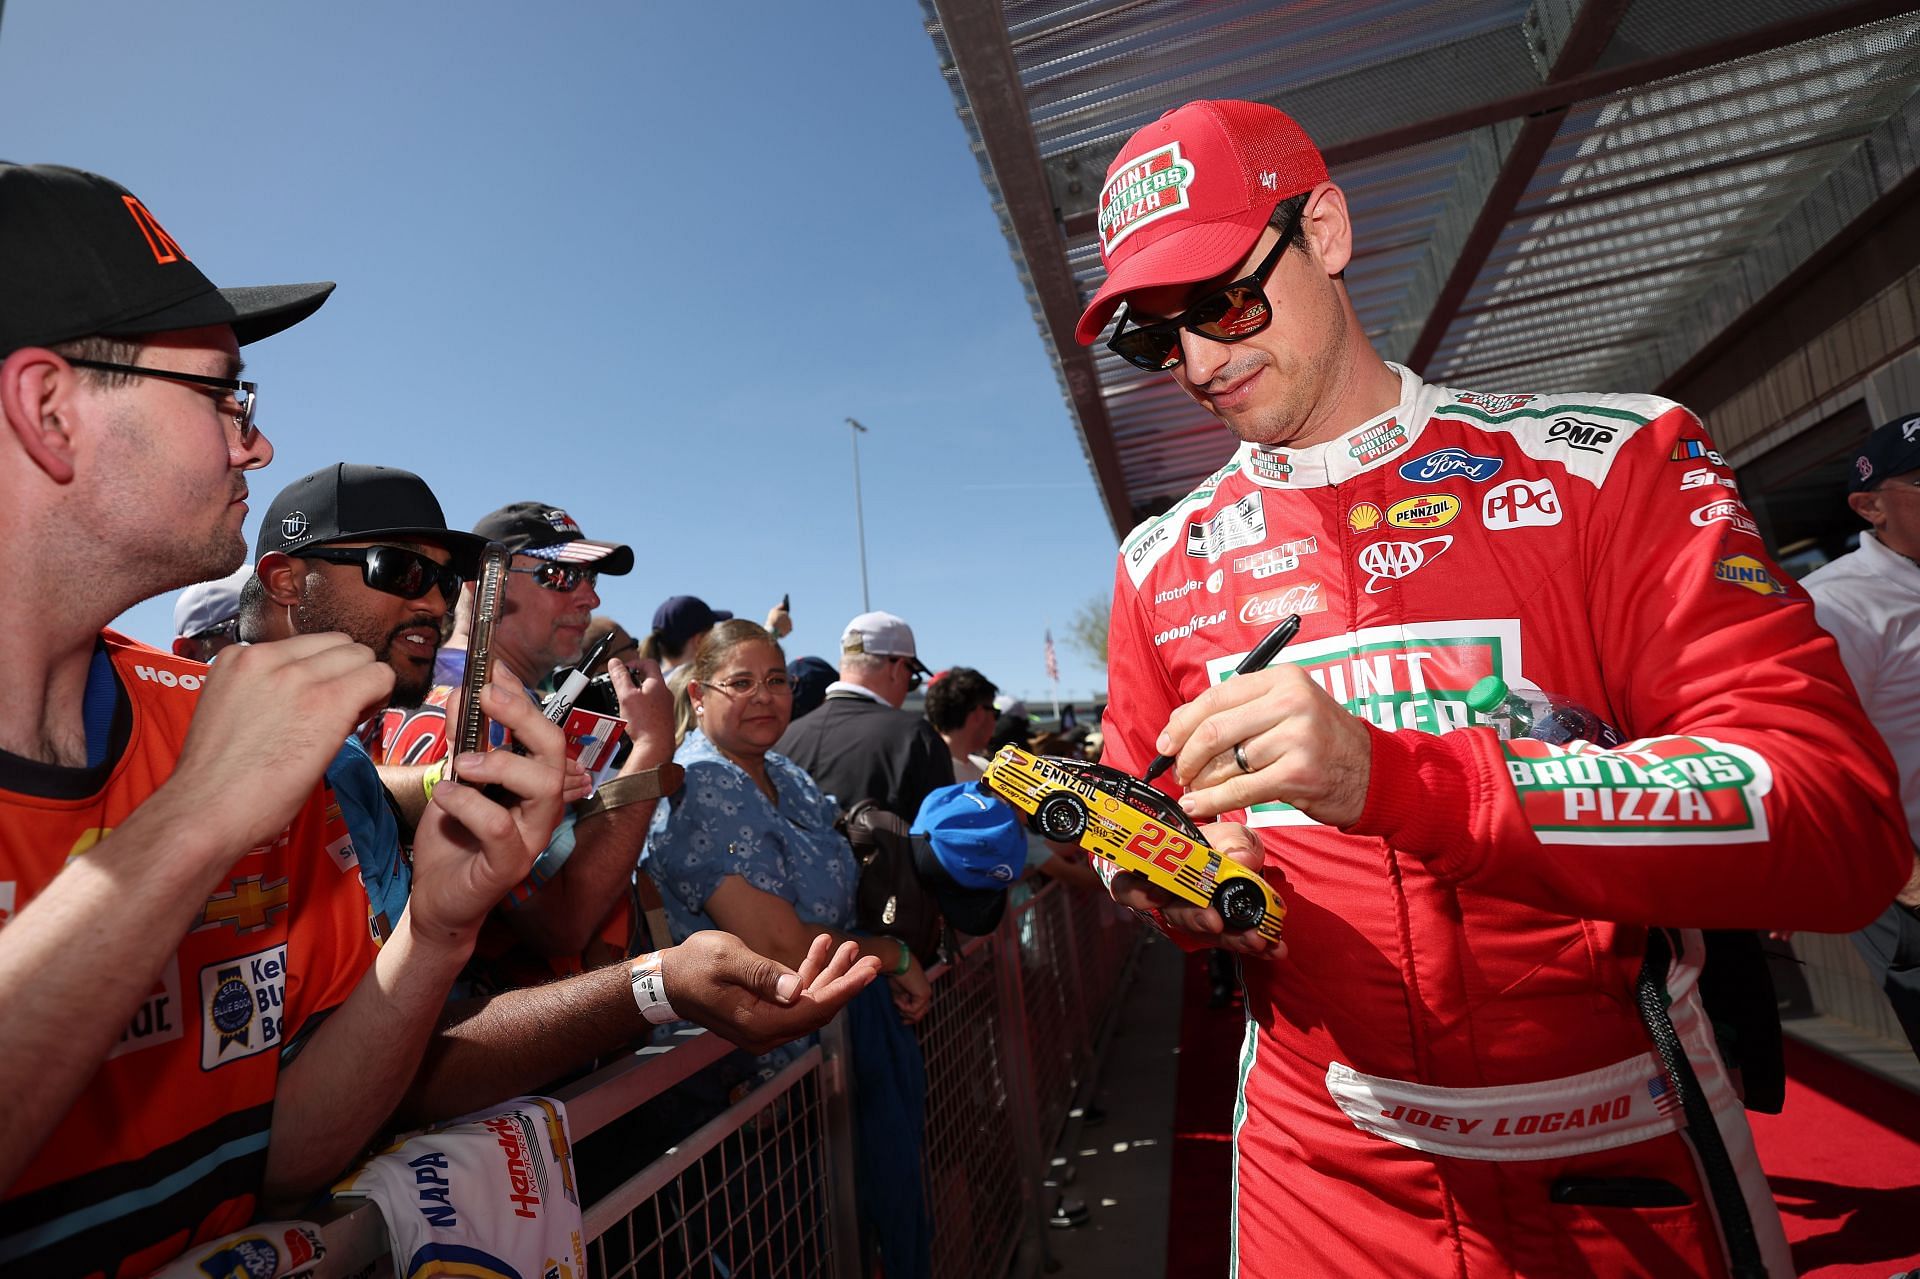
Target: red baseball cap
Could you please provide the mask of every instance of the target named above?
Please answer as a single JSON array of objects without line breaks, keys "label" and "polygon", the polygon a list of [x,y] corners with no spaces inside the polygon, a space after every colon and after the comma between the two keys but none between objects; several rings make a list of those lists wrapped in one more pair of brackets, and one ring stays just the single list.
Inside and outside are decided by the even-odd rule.
[{"label": "red baseball cap", "polygon": [[1099,199],[1098,226],[1107,279],[1085,310],[1075,331],[1082,345],[1094,342],[1129,292],[1206,280],[1235,266],[1264,229],[1276,204],[1329,180],[1323,156],[1297,123],[1279,109],[1253,102],[1226,100],[1189,102],[1132,135],[1109,168]]}]

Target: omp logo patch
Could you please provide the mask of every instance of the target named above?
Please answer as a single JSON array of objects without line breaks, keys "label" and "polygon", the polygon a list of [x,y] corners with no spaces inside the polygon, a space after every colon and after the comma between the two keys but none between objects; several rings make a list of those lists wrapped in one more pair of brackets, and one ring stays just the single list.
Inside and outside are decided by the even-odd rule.
[{"label": "omp logo patch", "polygon": [[1188,207],[1188,189],[1197,172],[1193,163],[1183,158],[1178,140],[1144,154],[1110,177],[1100,193],[1097,222],[1103,253],[1110,254],[1117,245],[1143,226]]},{"label": "omp logo patch", "polygon": [[1620,429],[1613,425],[1570,416],[1554,418],[1547,428],[1547,440],[1564,444],[1573,449],[1594,453],[1604,453],[1613,443]]},{"label": "omp logo patch", "polygon": [[284,944],[246,956],[217,961],[200,969],[199,990],[202,1025],[201,1070],[206,1071],[282,1046],[286,972],[286,948]]}]

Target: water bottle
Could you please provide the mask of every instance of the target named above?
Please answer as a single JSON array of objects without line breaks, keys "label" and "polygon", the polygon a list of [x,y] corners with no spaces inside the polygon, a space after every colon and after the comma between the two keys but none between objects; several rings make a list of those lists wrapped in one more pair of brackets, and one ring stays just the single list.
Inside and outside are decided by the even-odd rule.
[{"label": "water bottle", "polygon": [[1513,690],[1498,675],[1480,679],[1467,693],[1467,705],[1484,716],[1503,740],[1525,737],[1563,746],[1579,739],[1602,748],[1616,747],[1623,741],[1619,733],[1591,710],[1558,695],[1538,690]]}]

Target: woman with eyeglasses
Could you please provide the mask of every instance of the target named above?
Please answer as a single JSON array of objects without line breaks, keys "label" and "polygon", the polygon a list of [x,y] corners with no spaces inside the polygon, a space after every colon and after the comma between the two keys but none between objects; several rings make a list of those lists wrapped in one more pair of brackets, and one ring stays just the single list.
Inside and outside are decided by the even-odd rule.
[{"label": "woman with eyeglasses", "polygon": [[[772,750],[791,719],[792,688],[783,652],[767,629],[746,620],[718,623],[695,658],[688,688],[696,723],[674,756],[685,771],[684,785],[655,811],[643,865],[661,891],[674,939],[708,928],[732,932],[758,953],[791,965],[820,931],[857,942],[862,954],[880,957],[891,985],[873,983],[846,1007],[846,1021],[855,1087],[856,1197],[887,1275],[913,1279],[930,1273],[930,1236],[921,1168],[926,1082],[924,1061],[909,1025],[923,1017],[932,999],[928,979],[910,949],[892,938],[851,935],[857,874],[852,848],[835,828],[838,807],[798,765]],[[811,1046],[808,1038],[758,1058],[759,1075],[766,1077]]]},{"label": "woman with eyeglasses", "polygon": [[906,947],[890,937],[851,937],[857,872],[851,848],[835,828],[837,807],[802,769],[772,750],[791,720],[792,689],[782,650],[767,630],[751,621],[731,620],[718,623],[695,659],[688,688],[695,724],[674,756],[686,772],[682,789],[655,810],[644,865],[662,891],[675,940],[709,927],[732,932],[761,954],[791,965],[803,958],[814,935],[824,930],[859,943],[862,954],[878,956],[890,977],[894,1004],[908,1023],[924,1016],[931,994],[924,971]]}]

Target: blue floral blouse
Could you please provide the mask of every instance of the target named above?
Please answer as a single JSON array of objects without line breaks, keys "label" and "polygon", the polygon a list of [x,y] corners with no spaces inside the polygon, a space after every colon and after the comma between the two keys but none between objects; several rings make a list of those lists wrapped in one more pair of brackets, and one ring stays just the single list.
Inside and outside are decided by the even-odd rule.
[{"label": "blue floral blouse", "polygon": [[696,931],[720,927],[706,911],[706,904],[726,875],[739,875],[754,887],[792,903],[800,919],[845,930],[853,927],[856,872],[852,848],[834,828],[838,808],[799,766],[775,752],[764,757],[778,800],[769,800],[742,768],[725,758],[704,734],[695,730],[683,741],[674,758],[686,770],[683,789],[656,808],[641,864],[661,891],[675,943]]}]

